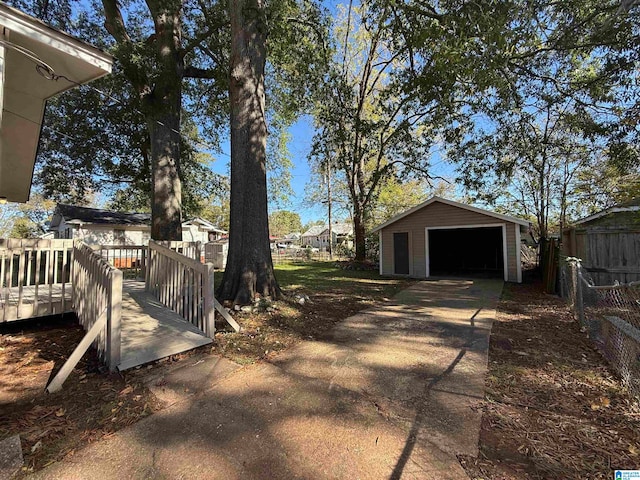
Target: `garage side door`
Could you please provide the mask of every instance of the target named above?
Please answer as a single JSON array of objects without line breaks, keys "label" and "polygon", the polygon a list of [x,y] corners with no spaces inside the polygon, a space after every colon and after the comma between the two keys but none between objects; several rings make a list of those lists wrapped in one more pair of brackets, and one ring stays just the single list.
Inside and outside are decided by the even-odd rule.
[{"label": "garage side door", "polygon": [[402,274],[409,275],[409,251],[408,232],[393,233],[394,244],[394,274]]}]

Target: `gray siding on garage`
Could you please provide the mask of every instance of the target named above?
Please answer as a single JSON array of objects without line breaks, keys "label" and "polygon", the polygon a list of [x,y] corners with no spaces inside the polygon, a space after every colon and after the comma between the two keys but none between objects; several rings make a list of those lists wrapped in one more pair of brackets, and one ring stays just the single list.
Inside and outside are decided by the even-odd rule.
[{"label": "gray siding on garage", "polygon": [[508,281],[517,282],[517,256],[516,229],[520,225],[494,217],[471,211],[436,201],[382,229],[381,268],[381,274],[386,275],[394,274],[393,257],[393,233],[409,232],[410,270],[409,276],[417,278],[426,278],[425,227],[481,226],[486,225],[506,225]]}]

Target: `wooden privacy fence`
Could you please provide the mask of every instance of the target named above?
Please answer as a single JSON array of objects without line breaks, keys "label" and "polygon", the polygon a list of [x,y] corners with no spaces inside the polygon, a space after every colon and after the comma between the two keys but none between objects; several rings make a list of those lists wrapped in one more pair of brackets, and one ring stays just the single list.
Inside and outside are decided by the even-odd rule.
[{"label": "wooden privacy fence", "polygon": [[582,268],[590,274],[596,283],[602,285],[611,284],[617,281],[621,283],[640,281],[640,228],[624,227],[602,227],[580,228],[575,227],[563,232],[563,254],[567,257],[575,257],[582,260]]},{"label": "wooden privacy fence", "polygon": [[73,240],[44,240],[0,239],[0,284],[2,288],[0,300],[0,321],[9,321],[61,313],[71,310],[70,270],[72,258]]},{"label": "wooden privacy fence", "polygon": [[214,269],[212,264],[202,264],[199,258],[196,260],[154,241],[149,241],[149,267],[146,278],[146,290],[153,294],[161,303],[204,332],[208,336],[212,338],[215,332],[214,321],[214,300],[213,296],[214,282]]}]

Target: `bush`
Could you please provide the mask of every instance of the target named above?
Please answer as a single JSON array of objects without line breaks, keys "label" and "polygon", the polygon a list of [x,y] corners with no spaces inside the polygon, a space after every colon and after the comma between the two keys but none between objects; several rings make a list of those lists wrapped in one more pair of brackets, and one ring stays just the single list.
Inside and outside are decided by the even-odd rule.
[{"label": "bush", "polygon": [[336,246],[334,251],[333,253],[338,256],[343,257],[353,258],[355,254],[354,248],[353,247],[349,247],[347,243],[343,243]]},{"label": "bush", "polygon": [[377,263],[379,260],[379,237],[378,233],[369,233],[365,239],[365,253],[366,259],[372,262]]}]

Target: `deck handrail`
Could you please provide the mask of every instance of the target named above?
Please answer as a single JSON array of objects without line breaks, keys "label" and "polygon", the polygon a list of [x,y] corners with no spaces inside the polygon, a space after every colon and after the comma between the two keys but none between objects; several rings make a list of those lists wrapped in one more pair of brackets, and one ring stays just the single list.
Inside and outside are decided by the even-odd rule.
[{"label": "deck handrail", "polygon": [[145,281],[145,289],[156,297],[161,303],[204,332],[208,337],[213,338],[215,333],[214,316],[214,269],[211,263],[202,264],[200,258],[195,259],[178,252],[171,248],[150,239],[149,246],[147,275]]},{"label": "deck handrail", "polygon": [[74,244],[73,253],[72,278],[73,302],[78,320],[87,332],[77,347],[46,387],[47,392],[52,393],[60,390],[64,382],[90,346],[94,344],[102,361],[106,363],[111,371],[115,371],[120,362],[121,336],[122,272],[114,268],[95,250],[79,241]]},{"label": "deck handrail", "polygon": [[203,243],[199,241],[153,241],[158,245],[168,248],[192,259],[200,261],[204,264],[203,257],[204,252],[203,247]]},{"label": "deck handrail", "polygon": [[[69,291],[70,271],[73,249],[73,240],[55,239],[0,239],[0,285],[1,289],[0,304],[0,322],[15,319],[28,318],[32,316],[41,316],[68,311],[69,305],[65,305],[67,291]],[[29,305],[25,305],[25,287],[29,287]],[[23,317],[23,307],[28,310],[28,314]],[[15,316],[9,311],[15,309]]]},{"label": "deck handrail", "polygon": [[82,242],[78,242],[74,245],[72,276],[73,300],[76,314],[80,323],[86,331],[90,331],[94,324],[106,313],[106,323],[103,331],[96,340],[95,345],[100,358],[104,361],[111,371],[115,371],[120,361],[120,351],[122,287],[123,276],[121,271],[113,267],[97,252]]}]

